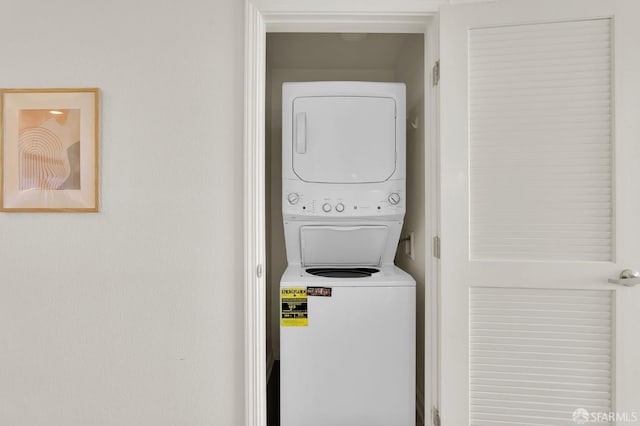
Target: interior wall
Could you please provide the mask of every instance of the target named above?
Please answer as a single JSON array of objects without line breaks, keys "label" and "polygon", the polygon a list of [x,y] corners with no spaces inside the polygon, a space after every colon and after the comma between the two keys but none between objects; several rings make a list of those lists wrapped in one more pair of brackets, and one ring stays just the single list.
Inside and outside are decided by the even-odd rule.
[{"label": "interior wall", "polygon": [[243,55],[244,2],[235,0],[136,1],[112,0],[108,2],[24,0],[2,2],[0,34],[0,88],[100,87],[102,95],[101,168],[101,213],[0,213],[0,425],[20,426],[160,425],[242,425],[244,410],[243,367]]},{"label": "interior wall", "polygon": [[[318,39],[309,34],[267,34],[267,81],[270,86],[266,100],[268,115],[266,125],[268,162],[267,171],[268,212],[269,216],[267,226],[269,230],[267,257],[268,317],[267,328],[269,358],[279,359],[279,281],[287,265],[281,207],[282,194],[281,157],[282,83],[288,81],[326,81],[330,80],[404,82],[407,86],[407,208],[403,235],[413,232],[415,236],[413,260],[404,254],[404,243],[399,246],[396,263],[411,274],[417,281],[417,386],[419,393],[424,391],[424,330],[425,248],[424,234],[425,230],[424,141],[424,43],[422,35],[378,35],[359,49],[357,43],[349,44],[338,38]],[[292,65],[306,65],[310,67],[296,67]],[[412,121],[417,128],[411,126]]]},{"label": "interior wall", "polygon": [[416,340],[416,357],[417,361],[416,376],[416,385],[418,392],[424,395],[425,375],[425,266],[427,252],[425,245],[425,206],[425,141],[424,110],[425,106],[424,67],[424,37],[413,37],[400,49],[395,74],[396,80],[404,82],[407,87],[407,121],[406,125],[407,181],[407,207],[401,236],[406,237],[413,232],[413,252],[411,258],[406,251],[409,247],[409,243],[400,243],[395,260],[397,265],[409,273],[416,281]]}]

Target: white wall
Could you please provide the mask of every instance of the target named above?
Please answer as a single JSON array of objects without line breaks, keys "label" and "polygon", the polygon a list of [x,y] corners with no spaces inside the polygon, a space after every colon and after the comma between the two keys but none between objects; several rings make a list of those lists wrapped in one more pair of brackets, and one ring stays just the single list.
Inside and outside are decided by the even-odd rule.
[{"label": "white wall", "polygon": [[0,213],[0,424],[9,426],[138,425],[242,425],[243,402],[242,179],[243,1],[233,0],[159,0],[94,2],[83,0],[20,0],[0,3],[0,87],[69,87],[98,86],[102,91],[101,212],[96,214],[54,214]]}]

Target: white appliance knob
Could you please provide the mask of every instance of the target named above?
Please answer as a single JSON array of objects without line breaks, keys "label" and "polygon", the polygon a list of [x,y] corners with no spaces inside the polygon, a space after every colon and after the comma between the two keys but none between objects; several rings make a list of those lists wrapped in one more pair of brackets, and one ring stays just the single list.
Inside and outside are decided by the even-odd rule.
[{"label": "white appliance knob", "polygon": [[298,193],[289,193],[287,197],[289,204],[294,205],[299,201],[299,197],[300,198]]},{"label": "white appliance knob", "polygon": [[393,205],[397,205],[400,202],[401,198],[399,194],[397,193],[391,193],[390,195],[389,193],[388,199],[389,203]]},{"label": "white appliance knob", "polygon": [[322,207],[323,211],[326,212],[330,212],[332,208],[332,206],[328,203],[324,203]]},{"label": "white appliance knob", "polygon": [[336,211],[339,212],[343,212],[345,208],[344,204],[340,203],[338,203],[335,207]]}]

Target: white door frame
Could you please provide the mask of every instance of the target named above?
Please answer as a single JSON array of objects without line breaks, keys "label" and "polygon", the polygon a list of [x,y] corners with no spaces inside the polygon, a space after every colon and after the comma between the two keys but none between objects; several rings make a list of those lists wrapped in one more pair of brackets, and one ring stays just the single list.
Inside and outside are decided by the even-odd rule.
[{"label": "white door frame", "polygon": [[[366,2],[354,0],[308,0],[304,2],[289,0],[245,0],[245,93],[244,130],[244,239],[245,381],[245,426],[266,426],[266,301],[265,162],[265,118],[266,32],[347,32],[426,33],[425,54],[425,114],[423,122],[428,128],[425,132],[425,180],[425,215],[425,242],[429,242],[439,234],[439,161],[437,115],[438,90],[432,86],[431,66],[438,57],[436,25],[432,22],[437,10],[448,0],[370,0]],[[439,309],[439,264],[431,249],[426,255],[425,292],[425,395],[418,398],[418,409],[437,406],[439,391],[438,330]]]}]

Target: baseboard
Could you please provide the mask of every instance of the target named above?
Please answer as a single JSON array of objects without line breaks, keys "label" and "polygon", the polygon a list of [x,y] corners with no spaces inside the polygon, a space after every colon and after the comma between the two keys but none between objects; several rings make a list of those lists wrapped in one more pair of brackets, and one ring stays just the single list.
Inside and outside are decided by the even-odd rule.
[{"label": "baseboard", "polygon": [[423,391],[417,388],[416,389],[416,411],[418,423],[421,424],[425,425],[426,424],[424,415],[425,413],[424,399],[424,395]]}]

